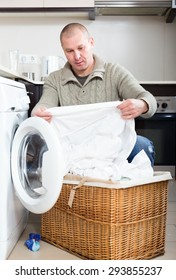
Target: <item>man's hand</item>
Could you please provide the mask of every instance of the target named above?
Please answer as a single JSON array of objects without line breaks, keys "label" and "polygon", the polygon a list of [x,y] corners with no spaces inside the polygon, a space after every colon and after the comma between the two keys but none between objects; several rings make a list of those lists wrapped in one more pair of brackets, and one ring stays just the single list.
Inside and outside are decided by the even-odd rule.
[{"label": "man's hand", "polygon": [[51,113],[46,111],[46,108],[39,108],[35,110],[32,114],[32,116],[35,116],[40,117],[49,122],[51,122],[52,115],[51,114]]},{"label": "man's hand", "polygon": [[148,111],[148,106],[146,102],[144,100],[140,99],[128,99],[126,100],[125,100],[119,105],[117,107],[121,112],[121,114],[122,118],[127,120],[128,119],[133,119]]}]

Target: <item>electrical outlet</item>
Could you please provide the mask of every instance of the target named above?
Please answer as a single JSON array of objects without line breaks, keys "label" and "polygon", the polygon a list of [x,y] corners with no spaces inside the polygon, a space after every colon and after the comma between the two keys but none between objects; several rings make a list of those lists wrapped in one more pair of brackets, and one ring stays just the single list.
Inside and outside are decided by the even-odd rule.
[{"label": "electrical outlet", "polygon": [[21,62],[19,63],[28,64],[26,63],[30,64],[33,64],[38,63],[38,56],[36,55],[29,55],[21,54],[20,57],[19,61]]}]

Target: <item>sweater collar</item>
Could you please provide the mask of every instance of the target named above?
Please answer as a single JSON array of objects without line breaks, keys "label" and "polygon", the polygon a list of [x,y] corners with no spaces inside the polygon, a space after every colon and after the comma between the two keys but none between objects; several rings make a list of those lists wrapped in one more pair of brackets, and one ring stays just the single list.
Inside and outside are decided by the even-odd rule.
[{"label": "sweater collar", "polygon": [[[103,60],[101,60],[98,56],[94,55],[95,63],[93,71],[89,76],[90,76],[90,80],[91,79],[95,77],[98,77],[102,79],[103,79],[104,71],[105,73],[105,68]],[[61,81],[62,85],[66,84],[66,83],[71,81],[78,82],[78,81],[74,75],[71,69],[71,67],[69,63],[67,62],[63,68],[62,71],[62,77]]]}]

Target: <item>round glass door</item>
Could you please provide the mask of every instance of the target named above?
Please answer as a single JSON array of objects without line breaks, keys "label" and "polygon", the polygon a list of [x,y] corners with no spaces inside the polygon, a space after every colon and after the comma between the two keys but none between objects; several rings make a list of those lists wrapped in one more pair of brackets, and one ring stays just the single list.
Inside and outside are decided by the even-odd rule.
[{"label": "round glass door", "polygon": [[57,134],[52,126],[41,118],[33,117],[25,120],[20,126],[16,132],[13,142],[11,156],[11,160],[12,176],[15,188],[18,196],[23,205],[30,211],[34,213],[42,213],[48,211],[54,204],[57,200],[61,191],[64,172],[64,161],[62,153],[62,148]]}]

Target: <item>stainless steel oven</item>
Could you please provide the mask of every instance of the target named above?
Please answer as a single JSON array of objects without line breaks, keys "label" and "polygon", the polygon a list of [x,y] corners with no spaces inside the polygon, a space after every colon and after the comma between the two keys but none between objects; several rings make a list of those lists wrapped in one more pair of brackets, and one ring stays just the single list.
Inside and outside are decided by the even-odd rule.
[{"label": "stainless steel oven", "polygon": [[157,103],[158,107],[157,111],[153,117],[146,119],[140,117],[135,119],[136,130],[138,135],[142,135],[148,138],[153,142],[155,149],[156,154],[155,159],[155,163],[154,170],[161,170],[170,171],[173,177],[176,178],[176,96],[156,96]]}]

